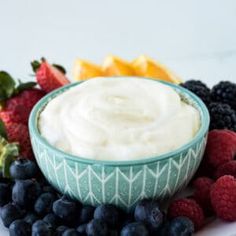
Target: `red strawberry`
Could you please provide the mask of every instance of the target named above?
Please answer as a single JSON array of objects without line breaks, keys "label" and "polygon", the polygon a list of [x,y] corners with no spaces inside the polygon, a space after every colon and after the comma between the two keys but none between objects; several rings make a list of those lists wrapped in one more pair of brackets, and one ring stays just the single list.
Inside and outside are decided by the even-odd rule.
[{"label": "red strawberry", "polygon": [[15,107],[19,105],[21,105],[25,107],[30,110],[33,108],[33,107],[45,94],[42,90],[34,88],[32,89],[30,89],[22,91],[21,93],[7,100],[6,104],[5,109],[10,110],[14,110]]},{"label": "red strawberry", "polygon": [[0,113],[0,117],[4,122],[5,123],[18,123],[27,124],[30,113],[33,107],[45,94],[42,90],[36,89],[28,89],[30,90],[25,90],[21,92],[15,96],[7,100],[4,108]]},{"label": "red strawberry", "polygon": [[[58,68],[58,66],[52,65],[48,63],[45,59],[42,59],[42,63],[36,66],[38,67],[33,69],[35,69],[36,73],[36,79],[41,88],[47,93],[52,91],[53,90],[70,83],[70,82],[66,77],[64,73],[62,72],[61,68]],[[38,62],[33,62],[32,65],[34,68],[33,64]]]},{"label": "red strawberry", "polygon": [[5,110],[0,111],[0,119],[5,123],[21,123],[26,124],[28,119],[27,116],[27,112],[25,108],[26,107],[21,106],[19,106],[14,109],[14,110],[11,111]]},{"label": "red strawberry", "polygon": [[26,125],[17,123],[5,123],[5,127],[7,132],[7,137],[9,142],[18,142],[20,147],[20,155],[28,159],[32,159],[33,158],[33,154],[31,144],[28,128]]}]

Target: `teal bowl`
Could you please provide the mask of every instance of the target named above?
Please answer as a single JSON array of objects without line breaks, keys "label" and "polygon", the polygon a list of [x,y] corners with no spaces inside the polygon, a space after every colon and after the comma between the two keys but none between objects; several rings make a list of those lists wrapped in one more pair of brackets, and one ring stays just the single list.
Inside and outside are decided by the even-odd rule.
[{"label": "teal bowl", "polygon": [[52,92],[40,100],[35,106],[30,116],[29,125],[30,135],[34,153],[38,164],[46,179],[59,191],[73,198],[78,200],[84,204],[88,204],[96,206],[102,203],[110,203],[118,206],[126,210],[130,209],[141,199],[146,198],[161,199],[168,198],[186,186],[196,171],[201,161],[205,148],[207,135],[209,124],[209,117],[208,110],[200,99],[187,90],[179,86],[163,82],[161,82],[175,89],[180,95],[183,100],[197,108],[200,114],[201,124],[200,128],[193,140],[176,150],[163,155],[138,160],[126,161],[109,161],[93,160],[71,155],[55,148],[46,141],[40,134],[38,127],[38,120],[40,114],[48,103],[54,98],[70,88],[79,84],[77,83],[68,85]]}]

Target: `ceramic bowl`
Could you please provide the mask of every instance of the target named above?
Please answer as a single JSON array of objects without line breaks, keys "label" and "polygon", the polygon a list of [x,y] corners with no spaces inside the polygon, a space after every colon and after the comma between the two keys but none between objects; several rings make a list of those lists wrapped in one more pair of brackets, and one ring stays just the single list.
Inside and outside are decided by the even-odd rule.
[{"label": "ceramic bowl", "polygon": [[183,100],[197,108],[200,114],[201,124],[200,128],[193,140],[176,150],[163,155],[138,160],[126,161],[109,161],[93,160],[71,155],[55,148],[46,141],[40,134],[38,127],[38,121],[40,114],[47,104],[51,100],[65,91],[74,86],[79,86],[78,83],[68,85],[50,93],[39,101],[35,106],[30,116],[29,125],[30,134],[34,153],[38,164],[46,179],[59,191],[85,204],[98,205],[102,203],[111,203],[127,210],[131,209],[140,199],[147,198],[159,199],[168,198],[186,186],[196,171],[201,161],[204,152],[209,124],[209,117],[208,110],[200,99],[187,90],[179,86],[167,83],[161,82],[175,89],[181,96]]}]

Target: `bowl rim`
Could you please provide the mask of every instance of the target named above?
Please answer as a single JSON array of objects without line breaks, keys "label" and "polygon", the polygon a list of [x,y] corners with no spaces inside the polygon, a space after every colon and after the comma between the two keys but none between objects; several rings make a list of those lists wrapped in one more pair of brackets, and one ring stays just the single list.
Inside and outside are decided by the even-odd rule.
[{"label": "bowl rim", "polygon": [[[30,114],[29,120],[29,124],[30,138],[38,139],[40,142],[55,153],[59,154],[58,156],[62,157],[71,161],[81,163],[92,165],[113,166],[129,166],[142,165],[151,163],[172,158],[188,150],[192,146],[199,142],[205,135],[208,131],[209,128],[210,118],[208,110],[206,106],[201,99],[194,94],[188,90],[178,85],[167,82],[161,80],[144,77],[138,77],[141,78],[155,81],[166,85],[174,89],[181,94],[186,94],[197,104],[197,108],[200,115],[201,125],[199,129],[194,138],[187,143],[180,147],[174,150],[157,156],[147,157],[142,159],[138,159],[125,161],[124,160],[120,161],[114,160],[116,161],[103,160],[91,159],[74,155],[63,151],[55,147],[48,142],[40,133],[38,126],[38,120],[39,116],[43,109],[47,104],[51,100],[65,91],[72,87],[84,82],[85,81],[74,82],[59,88],[49,93],[37,102]],[[132,78],[132,77],[136,78],[138,76],[128,76]],[[116,76],[119,77],[128,77],[126,76]]]}]

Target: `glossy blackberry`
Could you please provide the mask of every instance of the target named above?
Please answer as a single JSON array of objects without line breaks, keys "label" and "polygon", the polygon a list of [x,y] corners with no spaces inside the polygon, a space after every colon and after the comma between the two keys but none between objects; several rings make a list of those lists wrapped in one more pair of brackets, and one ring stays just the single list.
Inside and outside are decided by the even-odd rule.
[{"label": "glossy blackberry", "polygon": [[211,117],[210,129],[227,129],[231,130],[236,131],[236,111],[233,110],[230,106],[226,104],[216,103],[211,103],[209,106],[210,117]]},{"label": "glossy blackberry", "polygon": [[210,90],[207,86],[207,85],[202,82],[198,80],[189,80],[184,83],[180,84],[183,87],[189,90],[195,94],[200,98],[201,98],[203,102],[207,105],[210,103],[210,99],[211,95],[210,94]]},{"label": "glossy blackberry", "polygon": [[230,105],[231,107],[232,108],[236,110],[236,84],[228,81],[221,81],[212,88],[211,93],[211,99],[213,100],[211,101],[224,103]]}]

